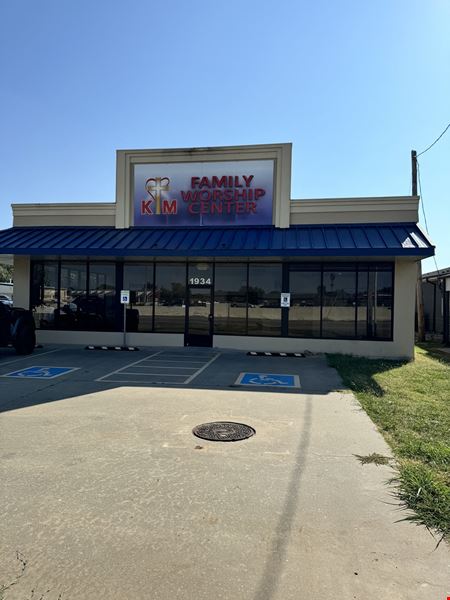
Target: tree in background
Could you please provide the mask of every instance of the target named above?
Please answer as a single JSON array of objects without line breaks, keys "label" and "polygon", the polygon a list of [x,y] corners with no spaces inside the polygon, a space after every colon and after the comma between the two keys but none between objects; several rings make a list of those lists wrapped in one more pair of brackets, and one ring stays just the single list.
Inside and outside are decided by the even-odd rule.
[{"label": "tree in background", "polygon": [[0,282],[10,282],[13,278],[13,267],[12,265],[8,265],[0,264]]}]

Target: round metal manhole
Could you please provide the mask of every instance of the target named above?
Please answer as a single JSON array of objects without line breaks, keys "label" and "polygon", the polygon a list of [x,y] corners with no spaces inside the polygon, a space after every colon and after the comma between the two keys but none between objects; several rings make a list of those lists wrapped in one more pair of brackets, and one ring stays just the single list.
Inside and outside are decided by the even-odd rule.
[{"label": "round metal manhole", "polygon": [[192,431],[194,435],[202,439],[211,441],[230,442],[243,440],[255,435],[256,431],[251,427],[242,423],[230,422],[213,422],[209,423],[206,423],[196,426]]}]

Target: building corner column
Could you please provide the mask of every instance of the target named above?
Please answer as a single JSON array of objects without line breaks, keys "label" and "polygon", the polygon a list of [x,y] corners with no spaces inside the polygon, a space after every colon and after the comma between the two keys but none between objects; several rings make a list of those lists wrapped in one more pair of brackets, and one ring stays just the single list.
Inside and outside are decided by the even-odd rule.
[{"label": "building corner column", "polygon": [[14,307],[20,307],[26,309],[30,309],[30,283],[31,267],[30,256],[14,255],[13,294]]}]

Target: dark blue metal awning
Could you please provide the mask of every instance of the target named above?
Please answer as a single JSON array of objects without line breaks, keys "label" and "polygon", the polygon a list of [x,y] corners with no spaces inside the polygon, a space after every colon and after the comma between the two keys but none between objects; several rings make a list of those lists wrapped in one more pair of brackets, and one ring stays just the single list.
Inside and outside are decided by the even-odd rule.
[{"label": "dark blue metal awning", "polygon": [[219,227],[175,228],[165,227],[118,229],[111,227],[14,227],[0,232],[0,254],[28,255],[101,256],[119,257],[140,256],[158,256],[187,257],[191,256],[214,257],[290,256],[295,257],[333,256],[370,257],[395,256],[426,257],[434,255],[434,247],[415,223],[386,223],[382,224],[318,225],[295,225],[287,229],[271,227]]}]

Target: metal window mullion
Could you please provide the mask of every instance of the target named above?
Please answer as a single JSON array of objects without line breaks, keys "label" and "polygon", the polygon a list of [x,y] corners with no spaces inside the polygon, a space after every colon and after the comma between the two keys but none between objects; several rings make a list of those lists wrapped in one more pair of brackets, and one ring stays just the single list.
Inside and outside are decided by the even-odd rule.
[{"label": "metal window mullion", "polygon": [[[57,264],[57,313],[58,317],[57,321],[58,321],[60,316],[61,296],[61,259],[59,256]],[[59,328],[59,323],[57,323],[57,327]]]},{"label": "metal window mullion", "polygon": [[114,321],[115,325],[115,331],[121,331],[123,321],[122,306],[120,302],[120,292],[124,287],[124,283],[125,263],[117,261],[115,263],[115,317]]},{"label": "metal window mullion", "polygon": [[85,262],[86,268],[86,295],[87,299],[89,298],[90,288],[90,260],[88,259],[86,259],[86,264]]},{"label": "metal window mullion", "polygon": [[391,274],[391,314],[390,335],[390,339],[393,340],[394,334],[394,309],[395,287],[395,263],[393,263],[390,270]]},{"label": "metal window mullion", "polygon": [[358,298],[359,284],[359,266],[357,262],[356,265],[356,269],[355,296],[355,323],[354,338],[358,340],[358,326],[357,328],[358,320],[358,314],[359,302]]},{"label": "metal window mullion", "polygon": [[[289,263],[281,263],[282,271],[282,292],[290,293],[290,275],[289,270],[290,266]],[[289,333],[289,314],[290,308],[286,307],[281,309],[281,333],[280,331],[282,337],[288,337]]]},{"label": "metal window mullion", "polygon": [[215,333],[215,324],[214,320],[215,316],[215,274],[216,264],[214,259],[212,265],[212,278],[211,295],[211,299],[210,314],[212,314],[212,320],[210,324],[210,335],[212,339],[212,345],[213,343],[213,337]]},{"label": "metal window mullion", "polygon": [[248,317],[249,289],[249,267],[250,263],[247,261],[246,265],[247,267],[247,271],[246,276],[247,274],[246,280],[247,278],[246,293],[246,320],[245,331],[245,335],[248,336],[248,330],[249,332],[248,323]]},{"label": "metal window mullion", "polygon": [[190,289],[188,284],[189,282],[189,261],[190,260],[186,259],[185,268],[185,309],[184,332],[184,345],[186,345],[186,338],[189,334],[189,322],[190,304],[191,300],[190,295]]},{"label": "metal window mullion", "polygon": [[155,330],[155,298],[156,286],[155,288],[156,282],[156,262],[154,259],[152,262],[153,277],[152,286],[152,322],[151,331],[154,332]]},{"label": "metal window mullion", "polygon": [[324,298],[323,289],[323,277],[324,273],[323,262],[321,265],[321,277],[320,282],[321,280],[320,289],[320,323],[319,334],[319,338],[322,338],[323,334],[323,296]]}]

